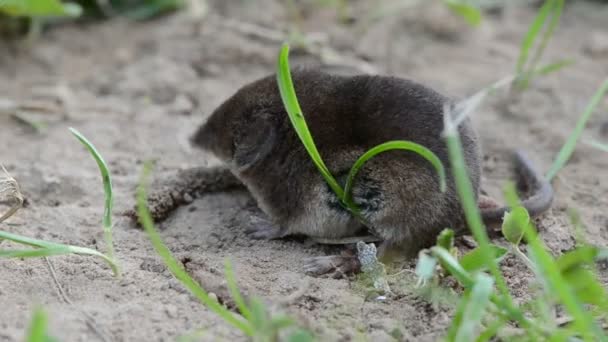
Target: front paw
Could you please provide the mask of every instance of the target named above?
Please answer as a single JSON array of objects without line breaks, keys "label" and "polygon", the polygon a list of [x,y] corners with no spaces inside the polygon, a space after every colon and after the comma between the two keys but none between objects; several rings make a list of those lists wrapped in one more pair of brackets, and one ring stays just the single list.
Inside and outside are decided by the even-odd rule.
[{"label": "front paw", "polygon": [[263,219],[258,218],[254,217],[252,221],[245,231],[248,236],[254,239],[261,240],[269,240],[278,239],[284,237],[285,233],[283,229],[276,225]]}]

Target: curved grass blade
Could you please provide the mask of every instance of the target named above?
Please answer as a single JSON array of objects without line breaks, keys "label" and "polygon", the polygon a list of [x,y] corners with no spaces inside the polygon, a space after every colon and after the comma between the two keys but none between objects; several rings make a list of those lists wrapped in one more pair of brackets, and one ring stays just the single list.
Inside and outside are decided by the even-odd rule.
[{"label": "curved grass blade", "polygon": [[74,136],[83,144],[95,160],[97,164],[101,174],[104,189],[105,199],[104,211],[102,224],[103,226],[106,243],[108,250],[108,255],[110,258],[114,258],[114,251],[112,233],[112,219],[113,197],[112,183],[110,173],[104,159],[91,142],[79,132],[75,129],[70,127],[69,129]]},{"label": "curved grass blade", "polygon": [[0,257],[17,257],[11,253],[24,254],[21,257],[47,256],[65,254],[75,254],[95,256],[100,257],[106,261],[113,271],[114,275],[118,275],[119,270],[113,259],[98,251],[88,248],[68,245],[40,240],[26,237],[3,231],[0,231],[0,239],[5,239],[13,242],[38,248],[41,250],[25,251],[3,251],[0,253]]},{"label": "curved grass blade", "polygon": [[282,101],[296,132],[312,159],[315,165],[319,170],[330,187],[339,198],[344,198],[344,192],[342,188],[335,179],[328,169],[323,161],[311,135],[298,102],[291,76],[288,58],[289,52],[289,44],[283,44],[279,56],[277,67],[277,81]]},{"label": "curved grass blade", "polygon": [[140,183],[137,190],[137,210],[139,219],[153,246],[165,264],[174,276],[197,298],[212,311],[216,313],[228,323],[241,331],[246,335],[250,337],[254,335],[254,330],[248,322],[244,321],[231,312],[216,301],[209,297],[208,293],[195,281],[189,275],[178,263],[164,243],[155,228],[149,211],[147,207],[146,183],[152,165],[149,162],[144,165]]},{"label": "curved grass blade", "polygon": [[348,175],[344,190],[344,196],[343,201],[349,205],[353,204],[352,199],[352,187],[356,176],[361,167],[371,158],[380,153],[393,150],[398,150],[411,151],[417,153],[431,163],[434,167],[439,175],[440,187],[441,192],[445,192],[446,188],[446,177],[444,167],[439,158],[429,149],[421,145],[408,141],[390,141],[372,148],[359,157],[352,167]]},{"label": "curved grass blade", "polygon": [[582,134],[588,120],[603,97],[608,90],[608,78],[601,85],[595,93],[577,122],[575,128],[561,149],[546,176],[547,180],[552,180],[558,172],[568,161],[576,146],[578,139]]}]

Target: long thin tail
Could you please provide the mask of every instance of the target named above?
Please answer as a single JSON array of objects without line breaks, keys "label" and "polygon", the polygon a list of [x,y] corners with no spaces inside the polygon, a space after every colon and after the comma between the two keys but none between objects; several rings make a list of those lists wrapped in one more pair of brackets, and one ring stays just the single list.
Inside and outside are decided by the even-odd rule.
[{"label": "long thin tail", "polygon": [[[518,188],[523,189],[530,195],[522,201],[521,205],[527,209],[531,217],[535,217],[549,209],[553,201],[554,193],[552,186],[536,168],[526,153],[518,149],[514,154],[514,164],[515,172],[517,176]],[[486,226],[494,225],[501,223],[504,215],[511,208],[507,207],[499,207],[501,208],[483,209],[481,212],[482,219]]]},{"label": "long thin tail", "polygon": [[[175,210],[179,207],[190,202],[194,199],[207,193],[220,192],[234,190],[244,190],[245,186],[228,169],[221,167],[196,167],[180,171],[174,176],[164,180],[158,184],[153,184],[151,193],[148,197],[148,206],[152,217],[155,222],[159,222],[165,219]],[[137,209],[130,209],[125,214],[138,222]]]}]

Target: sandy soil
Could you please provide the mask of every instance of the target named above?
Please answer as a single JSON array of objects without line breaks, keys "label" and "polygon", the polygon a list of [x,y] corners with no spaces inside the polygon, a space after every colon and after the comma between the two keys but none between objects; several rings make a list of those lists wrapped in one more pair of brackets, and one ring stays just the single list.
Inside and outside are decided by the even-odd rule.
[{"label": "sandy soil", "polygon": [[[288,14],[278,1],[266,0],[253,3],[212,1],[208,15],[200,21],[185,12],[146,23],[130,23],[119,20],[94,24],[65,26],[51,30],[30,46],[3,43],[0,54],[0,96],[20,104],[33,104],[49,109],[48,113],[27,116],[48,124],[40,134],[6,114],[0,115],[0,160],[20,183],[29,204],[0,228],[29,236],[105,250],[100,224],[104,198],[96,164],[66,129],[73,125],[94,142],[109,163],[114,177],[116,200],[115,248],[124,274],[119,281],[99,259],[73,256],[51,258],[58,278],[72,304],[61,300],[44,259],[0,260],[0,341],[22,340],[33,309],[39,303],[50,313],[51,333],[65,341],[165,341],[201,329],[205,331],[204,339],[244,339],[196,301],[165,269],[144,234],[120,213],[132,207],[134,191],[144,160],[157,159],[156,178],[162,178],[183,168],[214,163],[206,155],[189,149],[186,139],[205,116],[243,84],[273,71],[279,41],[260,37],[260,27],[279,31],[287,28]],[[335,251],[298,240],[253,241],[243,233],[251,200],[244,192],[210,194],[180,208],[161,225],[163,240],[205,287],[221,286],[224,258],[231,257],[241,286],[294,316],[325,340],[351,340],[364,333],[372,340],[434,341],[449,324],[452,310],[449,301],[432,305],[413,290],[411,271],[390,279],[398,298],[387,302],[368,301],[356,279],[311,278],[303,274],[303,259]],[[513,71],[519,45],[534,12],[528,7],[509,8],[500,15],[488,15],[481,28],[471,29],[444,11],[411,9],[355,29],[368,11],[363,0],[354,5],[355,24],[339,24],[332,9],[307,9],[301,22],[306,32],[314,33],[348,60],[381,72],[411,78],[454,96],[465,96]],[[547,49],[547,61],[573,57],[576,65],[537,81],[530,90],[515,98],[491,100],[474,118],[485,152],[485,189],[498,197],[502,183],[508,178],[509,150],[524,147],[541,169],[546,170],[597,86],[608,73],[608,7],[579,0],[568,7],[556,36]],[[554,184],[558,195],[552,210],[538,221],[544,239],[555,254],[570,249],[575,242],[567,211],[570,207],[579,210],[589,239],[604,246],[608,241],[608,171],[608,155],[582,144]],[[502,265],[518,301],[529,298],[526,289],[530,276],[521,264],[508,257]],[[607,139],[599,133],[608,120],[606,99],[588,124],[585,137]],[[318,64],[320,59],[313,55],[294,54],[292,64]]]}]

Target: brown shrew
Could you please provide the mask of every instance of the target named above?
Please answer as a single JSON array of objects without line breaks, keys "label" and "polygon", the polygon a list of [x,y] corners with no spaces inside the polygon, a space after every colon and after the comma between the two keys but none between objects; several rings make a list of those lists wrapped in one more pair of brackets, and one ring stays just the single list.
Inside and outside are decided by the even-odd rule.
[{"label": "brown shrew", "polygon": [[[379,253],[390,247],[412,256],[422,248],[433,244],[439,232],[449,227],[462,234],[468,231],[452,174],[446,142],[442,135],[444,124],[444,105],[454,101],[433,90],[410,80],[395,77],[366,75],[344,76],[333,75],[316,70],[296,69],[292,73],[295,90],[308,125],[320,154],[331,172],[343,185],[351,167],[358,157],[374,146],[392,140],[408,140],[422,145],[434,152],[446,168],[448,190],[440,192],[438,173],[428,161],[415,153],[406,151],[391,151],[380,154],[368,161],[360,171],[352,189],[353,200],[370,227],[365,226],[345,209],[319,172],[297,136],[281,101],[275,75],[271,75],[244,86],[217,108],[191,138],[193,144],[212,153],[224,163],[225,172],[233,175],[248,189],[267,219],[248,231],[253,238],[273,239],[295,234],[327,242],[374,234],[381,242]],[[498,206],[480,194],[481,154],[477,135],[467,117],[458,128],[464,152],[465,163],[484,221],[491,236],[497,233],[491,227],[500,222],[508,208]],[[534,217],[550,208],[553,197],[552,187],[538,172],[523,152],[515,152],[514,163],[520,185],[525,185],[529,195],[522,203]],[[342,272],[356,271],[358,264],[354,255],[340,255],[312,258],[306,268],[309,273],[320,274],[337,268]]]}]

